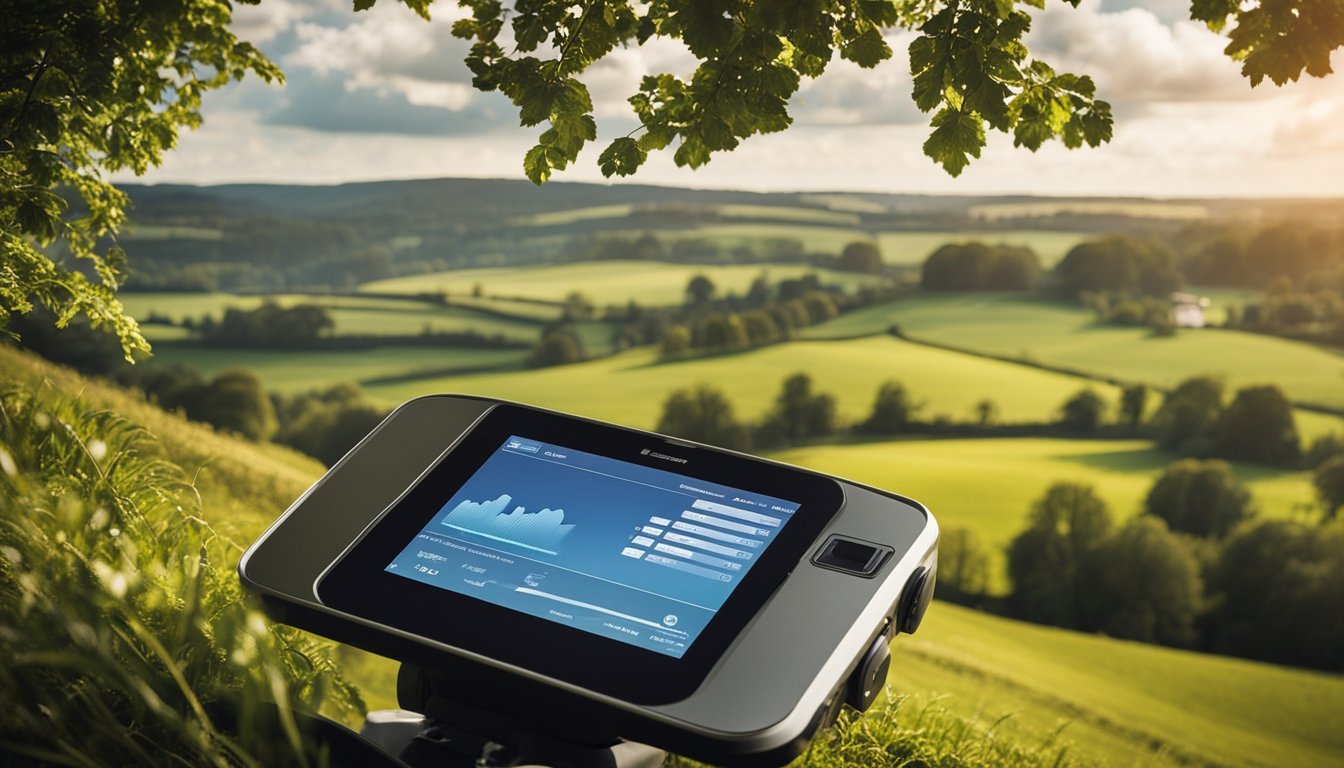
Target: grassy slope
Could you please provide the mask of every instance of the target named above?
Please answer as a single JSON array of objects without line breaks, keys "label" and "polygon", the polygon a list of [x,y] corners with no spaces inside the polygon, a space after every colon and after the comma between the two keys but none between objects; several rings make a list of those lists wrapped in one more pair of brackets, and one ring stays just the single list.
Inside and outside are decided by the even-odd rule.
[{"label": "grassy slope", "polygon": [[[1048,419],[1063,401],[1087,383],[1076,378],[930,348],[883,336],[842,342],[780,344],[738,354],[659,364],[652,349],[637,349],[605,359],[536,371],[471,374],[368,387],[369,394],[391,405],[430,391],[479,394],[515,400],[645,428],[654,427],[663,401],[672,390],[698,382],[709,382],[723,389],[736,406],[738,418],[757,419],[770,407],[785,376],[800,370],[811,373],[815,388],[835,394],[842,417],[854,421],[866,416],[880,382],[894,377],[904,382],[917,398],[929,400],[929,414],[946,413],[965,420],[979,400],[990,397],[999,404],[1003,421]],[[1103,396],[1115,400],[1113,388],[1101,386]]]},{"label": "grassy slope", "polygon": [[891,682],[893,690],[933,692],[946,695],[948,708],[963,714],[978,712],[990,719],[1005,715],[1029,732],[1046,733],[1063,726],[1063,737],[1076,743],[1074,753],[1088,758],[1103,754],[1110,765],[1148,764],[1163,756],[1175,763],[1262,766],[1338,766],[1344,758],[1344,729],[1339,728],[1339,714],[1344,711],[1344,677],[1180,651],[1025,624],[935,602],[918,634],[895,643]]},{"label": "grassy slope", "polygon": [[507,366],[521,364],[529,353],[528,349],[395,347],[342,351],[303,352],[206,348],[197,346],[161,344],[155,347],[154,364],[183,364],[210,375],[227,368],[240,366],[257,371],[268,389],[291,393],[323,388],[342,382],[362,381],[374,378],[397,376],[426,371]]},{"label": "grassy slope", "polygon": [[[996,729],[1029,746],[1043,744],[1063,724],[1065,740],[1074,742],[1070,754],[1084,761],[1120,765],[1151,761],[1154,748],[1199,763],[1239,765],[1337,765],[1344,746],[1336,715],[1344,709],[1344,679],[1133,644],[1023,624],[937,603],[917,636],[898,641],[891,682],[892,691],[917,693],[922,698],[941,697],[941,705],[958,716],[982,722],[1010,714],[1009,722]],[[206,465],[198,480],[211,521],[241,543],[250,541],[322,471],[318,464],[283,448],[238,441],[163,412],[136,397],[0,345],[0,378],[34,384],[45,380],[57,390],[114,410],[158,435],[166,454],[189,469]],[[342,656],[373,707],[391,707],[392,664],[351,649]]]},{"label": "grassy slope", "polygon": [[268,296],[243,296],[224,293],[128,293],[121,297],[128,310],[134,317],[145,318],[153,314],[165,315],[179,321],[188,318],[197,320],[206,315],[218,318],[226,308],[252,309],[269,299],[285,307],[303,303],[326,306],[335,324],[335,334],[417,335],[427,328],[437,332],[456,332],[473,331],[488,335],[502,334],[508,338],[530,340],[539,336],[539,322],[528,319],[515,319],[474,311],[468,307],[442,306],[426,302],[377,298],[283,294]]},{"label": "grassy slope", "polygon": [[486,294],[562,301],[569,292],[581,291],[599,306],[625,303],[632,299],[645,306],[677,305],[685,300],[685,285],[695,275],[704,274],[714,282],[720,293],[745,293],[754,279],[764,271],[775,281],[817,271],[825,283],[838,283],[849,288],[873,278],[794,264],[713,266],[634,261],[600,261],[523,267],[472,269],[388,279],[365,284],[361,289],[383,293],[416,293],[442,291],[465,294],[479,283]]},{"label": "grassy slope", "polygon": [[1049,268],[1059,261],[1076,244],[1093,236],[1086,233],[1064,232],[1044,230],[1007,230],[1001,231],[966,232],[947,231],[931,232],[886,232],[878,234],[878,241],[883,253],[884,261],[890,264],[920,266],[927,257],[941,246],[948,243],[977,241],[988,244],[1001,244],[1030,247],[1037,253],[1044,267]]},{"label": "grassy slope", "polygon": [[882,332],[896,322],[911,336],[1000,355],[1012,355],[1128,379],[1140,379],[1167,387],[1190,375],[1209,373],[1225,375],[1231,388],[1272,381],[1279,384],[1296,400],[1344,407],[1344,354],[1304,343],[1255,334],[1215,329],[1181,331],[1171,338],[1153,338],[1145,329],[1097,326],[1090,312],[1078,307],[1000,294],[956,294],[913,298],[854,312],[807,331],[809,338],[832,338]]},{"label": "grassy slope", "polygon": [[[1063,480],[1092,483],[1108,504],[1117,522],[1139,512],[1150,486],[1175,455],[1154,450],[1147,441],[1099,441],[1034,438],[999,438],[995,439],[922,440],[818,446],[788,450],[775,455],[782,461],[845,477],[907,495],[928,504],[942,525],[974,529],[998,556],[1002,547],[1021,529],[1031,504],[1053,482]],[[1286,472],[1250,465],[1234,465],[1238,475],[1250,488],[1261,514],[1274,517],[1317,516],[1309,473]],[[993,573],[1002,575],[997,563]]]}]

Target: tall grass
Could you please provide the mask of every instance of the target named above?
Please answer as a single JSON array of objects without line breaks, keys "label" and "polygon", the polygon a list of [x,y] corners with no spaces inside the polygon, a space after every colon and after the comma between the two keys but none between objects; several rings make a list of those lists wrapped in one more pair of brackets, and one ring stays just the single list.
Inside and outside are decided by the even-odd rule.
[{"label": "tall grass", "polygon": [[[839,768],[843,766],[880,766],[884,768],[967,768],[971,766],[993,766],[997,768],[1074,768],[1083,764],[1069,754],[1069,745],[1058,739],[1057,733],[1042,741],[1023,735],[1013,728],[1007,717],[988,723],[974,717],[968,718],[949,711],[938,700],[899,695],[880,701],[863,716],[846,708],[833,730],[818,738],[807,752],[791,764],[791,768]],[[697,763],[673,756],[666,761],[663,768],[696,768]]]},{"label": "tall grass", "polygon": [[199,498],[178,467],[155,457],[154,441],[146,432],[110,412],[95,412],[49,388],[0,387],[0,659],[0,763],[74,765],[321,765],[326,757],[304,739],[299,713],[322,710],[335,716],[363,708],[358,692],[335,669],[329,647],[290,629],[270,626],[244,600],[234,570],[239,545],[218,535],[199,515]]}]

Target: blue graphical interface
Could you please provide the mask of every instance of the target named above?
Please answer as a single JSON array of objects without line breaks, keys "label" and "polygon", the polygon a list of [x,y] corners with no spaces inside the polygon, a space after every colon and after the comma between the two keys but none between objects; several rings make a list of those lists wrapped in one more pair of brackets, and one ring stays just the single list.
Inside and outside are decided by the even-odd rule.
[{"label": "blue graphical interface", "polygon": [[385,569],[390,573],[670,656],[681,657],[799,508],[797,503],[513,435],[496,450]]}]

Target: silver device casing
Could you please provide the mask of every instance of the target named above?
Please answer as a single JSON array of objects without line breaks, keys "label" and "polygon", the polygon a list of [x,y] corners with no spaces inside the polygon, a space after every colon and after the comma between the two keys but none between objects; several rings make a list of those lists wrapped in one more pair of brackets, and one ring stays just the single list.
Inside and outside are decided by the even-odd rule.
[{"label": "silver device casing", "polygon": [[[398,658],[402,651],[414,651],[420,659],[447,658],[479,664],[503,681],[519,680],[555,689],[614,723],[621,737],[716,762],[782,763],[799,753],[835,712],[847,678],[877,638],[895,635],[898,607],[920,596],[908,594],[920,569],[935,571],[938,528],[931,514],[918,502],[841,479],[845,503],[785,581],[749,623],[691,697],[666,705],[639,705],[604,695],[326,607],[315,594],[314,583],[379,516],[440,459],[451,461],[453,446],[499,401],[467,396],[431,395],[403,403],[308,490],[245,552],[238,568],[243,584],[262,596],[264,608],[277,620]],[[894,553],[871,579],[817,566],[810,559],[832,533],[894,547]]]}]

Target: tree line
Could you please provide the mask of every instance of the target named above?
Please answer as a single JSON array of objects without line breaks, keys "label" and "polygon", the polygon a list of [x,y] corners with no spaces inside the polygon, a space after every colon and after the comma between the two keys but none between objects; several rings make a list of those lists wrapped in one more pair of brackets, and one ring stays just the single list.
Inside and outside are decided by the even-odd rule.
[{"label": "tree line", "polygon": [[1306,519],[1273,519],[1257,516],[1251,496],[1225,462],[1184,459],[1172,463],[1153,483],[1143,503],[1142,513],[1118,525],[1110,508],[1091,484],[1056,481],[1032,505],[1025,526],[1005,548],[1009,593],[1000,599],[988,596],[990,557],[982,541],[968,528],[947,529],[940,545],[939,593],[941,598],[991,609],[1019,619],[1133,640],[1334,671],[1344,671],[1344,521],[1335,515],[1339,503],[1321,499],[1326,514],[1317,523]]},{"label": "tree line", "polygon": [[[637,346],[657,345],[662,359],[677,359],[696,355],[741,351],[794,338],[798,330],[835,318],[844,312],[888,300],[900,291],[893,284],[862,286],[852,292],[824,283],[815,272],[774,281],[764,271],[753,280],[745,293],[724,292],[707,275],[695,274],[686,283],[682,305],[671,307],[646,307],[634,301],[608,307],[599,315],[592,301],[580,291],[571,292],[564,300],[560,319],[545,328],[531,355],[533,364],[541,366],[575,362],[590,357],[574,324],[596,320],[611,326],[612,348],[618,351]],[[874,245],[864,244],[867,248],[846,248],[846,252],[878,254]],[[870,256],[854,256],[855,267]]]},{"label": "tree line", "polygon": [[[1296,451],[1296,431],[1282,395],[1268,397],[1273,387],[1246,387],[1226,405],[1217,381],[1198,376],[1169,391],[1151,419],[1144,422],[1147,389],[1137,386],[1124,390],[1117,406],[1119,430],[1141,426],[1164,447],[1199,454],[1173,461],[1148,490],[1142,515],[1117,526],[1107,504],[1089,484],[1054,483],[1031,509],[1026,527],[1007,548],[1010,593],[1002,599],[989,596],[991,557],[973,530],[950,528],[940,544],[939,596],[1028,620],[1124,638],[1333,670],[1344,669],[1344,554],[1344,436],[1321,437],[1305,452]],[[656,431],[737,450],[777,448],[831,438],[847,430],[855,434],[885,436],[935,431],[936,424],[918,418],[923,407],[899,381],[881,383],[867,416],[855,424],[841,424],[834,395],[817,390],[807,373],[786,376],[766,413],[756,423],[740,420],[729,398],[720,389],[704,383],[676,390],[665,400]],[[1311,469],[1319,507],[1318,521],[1260,519],[1250,496],[1226,461],[1208,455]],[[1093,390],[1084,390],[1061,405],[1055,434],[1075,434],[1078,426],[1100,427],[1109,405]],[[1261,449],[1265,434],[1291,433],[1295,451]]]},{"label": "tree line", "polygon": [[1338,345],[1344,344],[1344,226],[1313,222],[1276,222],[1255,226],[1224,223],[1195,225],[1161,241],[1146,237],[1115,235],[1077,243],[1052,270],[1043,270],[1035,253],[1027,248],[973,242],[944,244],[921,265],[920,286],[925,291],[1035,291],[1081,301],[1104,322],[1149,327],[1162,336],[1175,331],[1170,295],[1187,284],[1259,289],[1262,296],[1230,310],[1225,323],[1228,327]]}]

